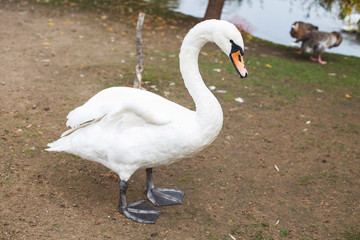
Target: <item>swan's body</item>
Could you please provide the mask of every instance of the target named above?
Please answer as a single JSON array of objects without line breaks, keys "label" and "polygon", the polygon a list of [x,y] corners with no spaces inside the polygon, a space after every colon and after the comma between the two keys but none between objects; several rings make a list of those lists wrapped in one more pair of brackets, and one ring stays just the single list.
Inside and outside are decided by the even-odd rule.
[{"label": "swan's body", "polygon": [[[69,113],[68,125],[73,128],[63,134],[62,138],[51,144],[48,150],[63,151],[74,154],[86,159],[101,163],[115,172],[119,174],[120,179],[127,181],[137,169],[155,167],[161,165],[170,164],[179,159],[192,156],[212,142],[220,131],[222,124],[222,113],[220,105],[214,105],[206,119],[199,119],[195,112],[150,92],[128,87],[112,87],[98,93],[82,106]],[[91,121],[83,126],[79,124]]]},{"label": "swan's body", "polygon": [[[154,209],[142,202],[126,205],[126,195],[127,182],[133,173],[140,168],[147,168],[148,178],[147,187],[149,199],[156,205],[167,205],[181,203],[183,192],[176,190],[154,188],[151,176],[151,168],[156,166],[170,164],[178,160],[192,156],[210,144],[217,136],[222,127],[223,117],[221,106],[215,97],[204,83],[199,72],[197,61],[200,49],[206,42],[215,42],[225,53],[230,55],[237,70],[242,77],[246,77],[247,73],[242,60],[244,44],[240,32],[231,24],[225,21],[209,20],[197,25],[188,33],[183,42],[180,54],[180,69],[186,86],[196,105],[196,110],[192,111],[153,93],[126,87],[115,87],[106,89],[98,93],[83,105],[69,113],[67,124],[71,129],[65,132],[59,140],[49,144],[49,151],[62,151],[74,154],[86,159],[101,163],[118,174],[121,180],[120,187],[120,210],[125,216],[140,222],[155,222],[158,215]],[[141,214],[145,211],[154,217],[148,217]],[[159,195],[159,191],[167,192]]]},{"label": "swan's body", "polygon": [[321,60],[321,55],[327,48],[331,49],[330,48],[339,46],[342,41],[342,36],[340,33],[336,32],[331,32],[331,33],[316,31],[312,31],[308,33],[299,38],[298,38],[296,42],[302,42],[301,47],[302,51],[308,53],[314,53],[318,54],[318,59],[311,57],[311,60],[316,61],[317,61],[322,64],[326,64],[326,62]]}]

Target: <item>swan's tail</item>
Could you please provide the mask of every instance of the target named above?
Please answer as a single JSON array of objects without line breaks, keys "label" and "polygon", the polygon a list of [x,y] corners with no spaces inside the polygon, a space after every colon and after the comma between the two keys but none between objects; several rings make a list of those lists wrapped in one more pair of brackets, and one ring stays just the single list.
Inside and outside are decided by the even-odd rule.
[{"label": "swan's tail", "polygon": [[47,144],[47,147],[49,147],[44,150],[49,151],[55,151],[59,152],[64,151],[67,149],[63,146],[66,146],[66,144],[64,144],[64,139],[62,138],[59,139],[53,142]]}]

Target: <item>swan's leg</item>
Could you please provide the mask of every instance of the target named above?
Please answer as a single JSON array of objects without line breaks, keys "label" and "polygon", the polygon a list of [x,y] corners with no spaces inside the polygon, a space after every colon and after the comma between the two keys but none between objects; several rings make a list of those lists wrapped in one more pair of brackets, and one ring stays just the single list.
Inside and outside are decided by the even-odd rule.
[{"label": "swan's leg", "polygon": [[128,187],[128,183],[125,181],[121,180],[120,183],[120,191],[119,208],[119,212],[121,213],[128,218],[141,223],[155,223],[155,222],[160,214],[160,211],[159,211],[152,206],[146,203],[144,200],[142,201],[135,202],[128,205],[127,206],[126,195],[126,191]]},{"label": "swan's leg", "polygon": [[152,168],[148,168],[147,170],[146,168],[147,177],[147,181],[145,191],[147,192],[147,196],[148,198],[154,205],[159,206],[182,204],[182,200],[184,195],[184,192],[179,190],[167,188],[155,188],[152,176]]}]

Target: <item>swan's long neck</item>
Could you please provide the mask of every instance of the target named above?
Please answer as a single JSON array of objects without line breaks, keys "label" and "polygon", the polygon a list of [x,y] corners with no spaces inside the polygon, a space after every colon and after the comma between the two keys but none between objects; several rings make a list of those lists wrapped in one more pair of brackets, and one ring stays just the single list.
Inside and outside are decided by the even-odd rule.
[{"label": "swan's long neck", "polygon": [[223,115],[221,107],[218,101],[204,83],[199,71],[198,64],[198,60],[200,49],[208,42],[213,42],[212,35],[213,30],[210,25],[203,24],[199,24],[187,34],[182,44],[179,57],[180,57],[180,69],[185,85],[193,99],[195,103],[198,123],[206,130],[213,131],[213,133],[217,135],[222,126],[223,120]]}]

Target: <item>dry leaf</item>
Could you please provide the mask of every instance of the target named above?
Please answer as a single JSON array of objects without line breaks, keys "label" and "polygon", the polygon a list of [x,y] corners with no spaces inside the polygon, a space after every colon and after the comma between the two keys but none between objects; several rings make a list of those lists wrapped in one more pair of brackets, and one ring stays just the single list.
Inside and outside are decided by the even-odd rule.
[{"label": "dry leaf", "polygon": [[269,64],[265,64],[266,67],[271,68],[273,67]]},{"label": "dry leaf", "polygon": [[254,39],[253,38],[253,36],[249,34],[246,34],[246,37],[250,40]]},{"label": "dry leaf", "polygon": [[106,28],[111,32],[113,32],[113,28],[111,27]]},{"label": "dry leaf", "polygon": [[47,24],[51,27],[55,26],[55,23],[54,22],[50,22]]},{"label": "dry leaf", "polygon": [[351,98],[351,95],[347,94],[345,94],[346,99],[347,98]]},{"label": "dry leaf", "polygon": [[43,42],[42,45],[45,46],[51,46],[52,44],[48,42]]}]

